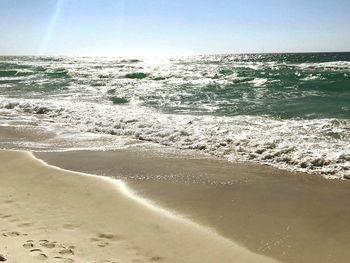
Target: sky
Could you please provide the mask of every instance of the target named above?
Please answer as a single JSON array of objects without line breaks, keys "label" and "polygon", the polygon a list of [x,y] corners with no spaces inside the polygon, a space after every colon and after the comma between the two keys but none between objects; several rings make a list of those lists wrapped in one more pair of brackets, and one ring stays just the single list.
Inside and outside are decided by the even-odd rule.
[{"label": "sky", "polygon": [[111,56],[162,56],[204,54],[280,52],[350,51],[350,0],[0,0],[0,55],[44,55]]}]

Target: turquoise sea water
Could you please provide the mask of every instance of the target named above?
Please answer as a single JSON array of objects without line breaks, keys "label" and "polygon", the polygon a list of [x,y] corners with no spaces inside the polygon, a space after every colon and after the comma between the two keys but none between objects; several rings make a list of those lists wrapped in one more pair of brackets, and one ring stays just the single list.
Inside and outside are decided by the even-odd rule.
[{"label": "turquoise sea water", "polygon": [[339,178],[349,174],[350,164],[350,53],[307,53],[301,54],[255,54],[199,56],[168,59],[107,58],[41,57],[0,57],[0,106],[4,112],[34,118],[39,115],[68,126],[74,126],[78,133],[86,132],[98,134],[108,134],[146,141],[180,150],[193,149],[223,158],[264,163],[285,169],[309,172]]}]

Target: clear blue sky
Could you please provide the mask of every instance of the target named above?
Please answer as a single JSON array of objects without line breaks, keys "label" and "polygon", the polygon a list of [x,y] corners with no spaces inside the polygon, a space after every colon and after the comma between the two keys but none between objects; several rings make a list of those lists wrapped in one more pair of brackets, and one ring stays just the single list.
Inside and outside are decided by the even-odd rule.
[{"label": "clear blue sky", "polygon": [[0,0],[0,54],[16,54],[95,55],[176,55],[221,53],[316,51],[350,51],[350,0]]}]

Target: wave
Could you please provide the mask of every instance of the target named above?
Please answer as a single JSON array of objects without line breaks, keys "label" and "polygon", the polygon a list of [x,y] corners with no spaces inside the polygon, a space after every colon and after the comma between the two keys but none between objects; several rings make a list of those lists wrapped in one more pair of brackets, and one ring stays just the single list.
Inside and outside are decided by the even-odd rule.
[{"label": "wave", "polygon": [[75,128],[77,133],[84,131],[89,132],[122,136],[172,147],[181,150],[194,150],[229,160],[244,161],[250,161],[274,166],[284,169],[322,175],[328,178],[341,178],[350,174],[350,121],[338,119],[321,119],[311,120],[293,119],[283,120],[269,117],[255,116],[242,116],[226,117],[165,114],[146,108],[129,105],[121,106],[83,102],[45,100],[17,100],[4,98],[0,100],[0,108],[11,110],[19,114],[37,114],[44,115],[53,121],[63,123]]},{"label": "wave", "polygon": [[350,71],[350,61],[333,61],[331,62],[312,63],[307,63],[295,64],[294,66],[304,69],[321,69],[340,70],[345,70]]}]

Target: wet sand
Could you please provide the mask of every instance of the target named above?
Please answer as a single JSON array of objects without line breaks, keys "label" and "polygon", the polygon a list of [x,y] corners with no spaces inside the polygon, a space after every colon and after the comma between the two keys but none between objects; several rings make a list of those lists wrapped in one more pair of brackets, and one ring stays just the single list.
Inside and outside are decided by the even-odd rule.
[{"label": "wet sand", "polygon": [[177,212],[203,225],[213,228],[221,235],[235,241],[254,252],[278,259],[283,262],[307,263],[316,262],[321,263],[325,262],[344,263],[350,262],[350,181],[328,180],[315,176],[286,172],[266,166],[231,163],[219,160],[182,158],[178,156],[162,155],[146,151],[111,151],[107,152],[89,151],[75,151],[60,153],[37,153],[36,156],[54,165],[68,169],[124,179],[137,194],[150,199],[164,207]]},{"label": "wet sand", "polygon": [[47,165],[28,152],[0,151],[0,260],[12,263],[19,262],[55,262],[68,263],[77,262],[104,263],[181,262],[188,263],[219,262],[272,263],[277,261],[255,254],[210,230],[187,219],[178,217],[135,195],[122,181],[67,171]]},{"label": "wet sand", "polygon": [[[161,206],[185,216],[200,225],[210,227],[221,236],[241,245],[258,254],[266,255],[284,262],[348,262],[350,255],[348,248],[350,244],[350,181],[327,180],[320,177],[287,172],[260,165],[241,164],[209,159],[195,159],[190,156],[155,153],[137,145],[133,151],[79,151],[55,153],[35,153],[38,157],[52,164],[67,169],[123,179],[138,195],[151,200]],[[45,148],[54,146],[50,140],[55,135],[43,133],[40,129],[21,129],[9,127],[0,127],[0,145],[4,148],[14,148],[23,147],[23,142],[30,146],[30,141],[40,141],[44,138],[49,138],[49,143],[45,142]],[[47,227],[47,215],[42,208],[34,219]],[[3,204],[7,204],[6,194],[8,179],[1,189]],[[8,229],[15,229],[12,224],[1,218],[1,224],[9,223]],[[17,211],[14,206],[7,206],[10,211]],[[32,188],[32,186],[24,183],[23,188]],[[13,186],[11,191],[17,191],[18,186]],[[27,204],[29,211],[34,209],[31,205]],[[8,242],[8,237],[1,241]],[[55,225],[54,229],[62,229],[59,227]],[[9,212],[4,218],[14,212]],[[82,179],[79,175],[77,181]]]}]

